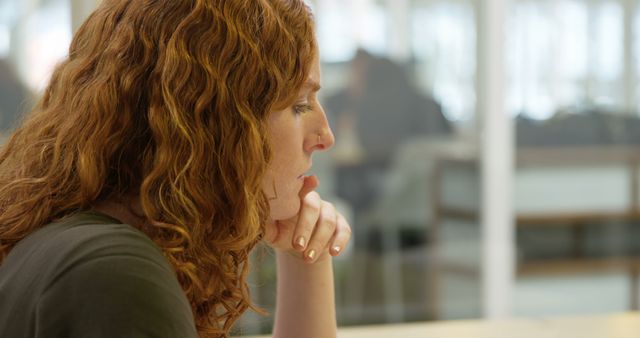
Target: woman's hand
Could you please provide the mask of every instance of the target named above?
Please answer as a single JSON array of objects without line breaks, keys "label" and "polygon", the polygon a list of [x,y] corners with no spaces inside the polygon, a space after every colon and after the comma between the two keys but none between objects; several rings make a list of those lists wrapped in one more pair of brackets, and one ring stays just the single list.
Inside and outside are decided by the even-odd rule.
[{"label": "woman's hand", "polygon": [[338,256],[344,249],[351,238],[351,228],[343,216],[335,209],[334,205],[323,200],[315,190],[319,183],[316,176],[305,177],[303,186],[299,194],[301,200],[300,209],[297,215],[287,220],[277,220],[266,226],[265,240],[269,245],[277,250],[285,251],[310,263],[328,257],[327,253],[332,256]]}]

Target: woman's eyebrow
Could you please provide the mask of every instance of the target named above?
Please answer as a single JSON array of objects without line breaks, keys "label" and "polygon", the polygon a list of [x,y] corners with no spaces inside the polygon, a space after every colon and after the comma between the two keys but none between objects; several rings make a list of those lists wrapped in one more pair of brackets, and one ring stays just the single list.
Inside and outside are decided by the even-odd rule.
[{"label": "woman's eyebrow", "polygon": [[303,88],[313,90],[311,91],[316,92],[320,90],[321,88],[321,86],[317,81],[310,79],[306,81],[303,87]]}]

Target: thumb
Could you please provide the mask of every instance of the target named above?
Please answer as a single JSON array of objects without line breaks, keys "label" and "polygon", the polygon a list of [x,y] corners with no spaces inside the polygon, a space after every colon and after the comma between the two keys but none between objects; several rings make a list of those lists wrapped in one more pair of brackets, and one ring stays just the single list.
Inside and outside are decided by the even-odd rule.
[{"label": "thumb", "polygon": [[302,199],[309,193],[314,190],[319,186],[319,180],[316,175],[312,175],[310,176],[305,176],[303,185],[299,193],[299,197]]}]

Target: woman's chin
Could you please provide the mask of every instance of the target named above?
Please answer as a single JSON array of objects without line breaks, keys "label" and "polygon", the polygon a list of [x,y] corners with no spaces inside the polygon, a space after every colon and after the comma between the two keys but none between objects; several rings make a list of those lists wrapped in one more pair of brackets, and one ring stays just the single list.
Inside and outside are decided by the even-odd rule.
[{"label": "woman's chin", "polygon": [[271,219],[278,221],[286,220],[291,219],[297,216],[299,212],[300,208],[300,200],[296,198],[286,202],[282,201],[272,201],[271,209],[270,213]]}]

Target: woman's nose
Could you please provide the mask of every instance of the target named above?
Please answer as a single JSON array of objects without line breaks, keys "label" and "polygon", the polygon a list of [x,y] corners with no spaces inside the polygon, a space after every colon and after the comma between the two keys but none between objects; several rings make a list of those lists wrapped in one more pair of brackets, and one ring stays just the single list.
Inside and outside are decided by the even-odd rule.
[{"label": "woman's nose", "polygon": [[335,141],[334,135],[330,127],[326,116],[323,109],[321,107],[320,112],[320,119],[318,125],[315,129],[315,135],[311,135],[311,140],[313,145],[311,151],[320,150],[327,150],[332,147]]},{"label": "woman's nose", "polygon": [[327,123],[326,127],[321,130],[318,134],[318,150],[327,150],[332,147],[335,142],[335,139],[332,131],[328,124]]}]

